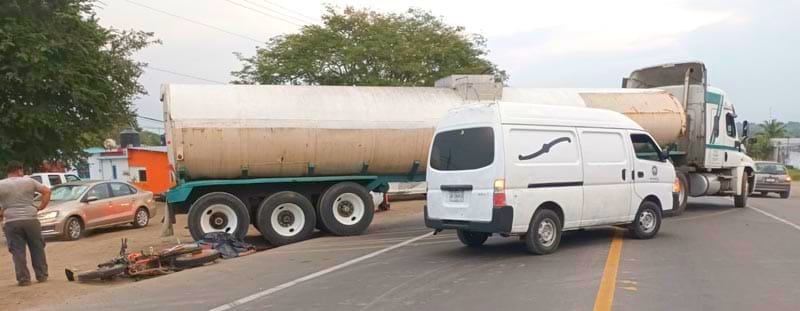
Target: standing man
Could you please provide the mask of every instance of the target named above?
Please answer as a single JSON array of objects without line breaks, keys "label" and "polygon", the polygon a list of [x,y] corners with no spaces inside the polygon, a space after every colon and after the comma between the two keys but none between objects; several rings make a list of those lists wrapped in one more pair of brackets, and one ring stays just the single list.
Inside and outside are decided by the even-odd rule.
[{"label": "standing man", "polygon": [[[10,161],[6,167],[7,178],[0,181],[0,218],[3,222],[3,229],[12,258],[15,266],[16,278],[19,286],[26,286],[32,284],[26,258],[26,246],[30,250],[32,264],[38,282],[45,282],[48,277],[46,257],[44,248],[45,244],[41,232],[41,227],[36,214],[48,205],[51,192],[49,188],[30,178],[24,177],[23,164],[17,161]],[[41,193],[42,197],[41,204],[37,207],[34,203],[35,192]]]}]

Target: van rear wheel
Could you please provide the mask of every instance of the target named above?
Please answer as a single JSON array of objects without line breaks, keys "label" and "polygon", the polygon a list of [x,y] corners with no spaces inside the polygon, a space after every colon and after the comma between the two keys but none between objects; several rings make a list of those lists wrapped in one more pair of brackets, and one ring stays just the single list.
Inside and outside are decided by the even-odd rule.
[{"label": "van rear wheel", "polygon": [[460,241],[465,245],[469,247],[478,247],[484,244],[490,235],[489,233],[478,232],[474,232],[465,230],[457,229],[457,235]]},{"label": "van rear wheel", "polygon": [[525,238],[526,247],[528,252],[540,255],[549,254],[555,251],[558,247],[560,243],[561,233],[561,221],[557,214],[553,211],[548,209],[541,209],[534,214]]}]

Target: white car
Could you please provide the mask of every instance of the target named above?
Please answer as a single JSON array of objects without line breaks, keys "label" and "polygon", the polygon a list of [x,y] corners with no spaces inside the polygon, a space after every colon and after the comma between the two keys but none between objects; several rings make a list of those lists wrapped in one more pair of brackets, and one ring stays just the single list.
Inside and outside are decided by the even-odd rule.
[{"label": "white car", "polygon": [[51,188],[58,185],[69,182],[78,181],[82,180],[75,174],[71,173],[35,173],[28,176],[42,184]]},{"label": "white car", "polygon": [[481,246],[491,234],[523,236],[529,251],[538,254],[552,253],[558,247],[562,231],[602,225],[628,225],[633,236],[642,239],[652,238],[660,229],[662,212],[674,209],[676,177],[674,167],[649,134],[636,123],[620,113],[600,109],[500,102],[501,103],[468,105],[453,110],[439,123],[432,143],[427,171],[427,205],[425,209],[425,224],[437,230],[456,229],[461,242],[468,246]]}]

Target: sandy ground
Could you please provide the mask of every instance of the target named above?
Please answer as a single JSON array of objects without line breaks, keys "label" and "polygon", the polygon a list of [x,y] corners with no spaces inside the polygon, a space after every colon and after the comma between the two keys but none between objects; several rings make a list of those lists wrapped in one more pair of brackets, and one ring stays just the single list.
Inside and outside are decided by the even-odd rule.
[{"label": "sandy ground", "polygon": [[[86,294],[99,289],[126,284],[135,281],[125,278],[119,278],[110,282],[87,284],[67,281],[64,274],[64,268],[87,270],[95,268],[98,263],[108,260],[118,254],[121,238],[127,238],[130,251],[153,248],[157,250],[169,247],[179,242],[191,242],[192,239],[186,226],[186,215],[178,215],[177,223],[174,227],[175,237],[160,239],[163,211],[160,207],[159,213],[146,228],[134,229],[130,225],[91,231],[82,239],[75,241],[48,240],[46,248],[50,278],[46,283],[35,283],[27,287],[19,287],[16,283],[11,255],[8,251],[0,251],[0,310],[19,310],[44,305],[57,304],[65,299]],[[424,201],[394,201],[389,211],[377,213],[369,230],[379,229],[394,222],[421,216]],[[266,249],[270,247],[252,226],[246,241],[261,249]],[[5,240],[3,236],[0,240],[5,249]],[[29,261],[29,270],[34,274]],[[314,236],[322,234],[318,232]]]}]

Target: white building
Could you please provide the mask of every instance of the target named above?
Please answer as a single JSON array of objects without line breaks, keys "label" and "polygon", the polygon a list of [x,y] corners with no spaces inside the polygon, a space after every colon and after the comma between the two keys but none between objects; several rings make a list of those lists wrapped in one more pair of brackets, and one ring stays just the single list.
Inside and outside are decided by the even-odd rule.
[{"label": "white building", "polygon": [[772,160],[781,163],[792,166],[796,168],[800,168],[800,138],[774,138],[770,140],[773,147]]}]

